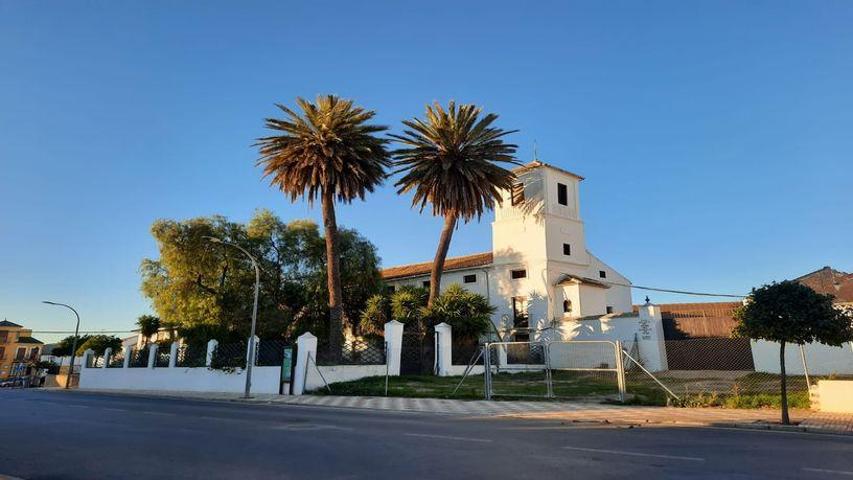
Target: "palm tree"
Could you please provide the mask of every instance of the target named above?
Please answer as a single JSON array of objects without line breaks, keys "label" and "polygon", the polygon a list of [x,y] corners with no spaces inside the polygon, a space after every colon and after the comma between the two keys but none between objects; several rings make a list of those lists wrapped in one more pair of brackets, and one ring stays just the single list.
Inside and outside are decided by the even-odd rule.
[{"label": "palm tree", "polygon": [[501,201],[501,190],[510,189],[515,179],[513,172],[502,167],[500,163],[519,164],[514,155],[518,146],[504,142],[502,137],[515,132],[493,127],[492,123],[499,117],[495,113],[479,117],[483,109],[469,104],[456,105],[452,100],[446,110],[438,103],[426,106],[426,120],[415,118],[402,123],[407,127],[402,135],[390,135],[404,146],[392,152],[398,169],[394,173],[405,173],[396,184],[399,193],[414,191],[412,205],[419,206],[422,213],[428,202],[432,207],[432,214],[444,217],[444,223],[431,272],[428,306],[432,305],[439,293],[442,273],[453,232],[459,219],[467,222],[475,217],[479,219],[485,210],[492,209],[495,203]]},{"label": "palm tree", "polygon": [[310,206],[319,197],[321,202],[325,234],[328,290],[329,294],[329,347],[334,359],[340,355],[343,337],[343,309],[335,202],[349,203],[356,198],[362,199],[386,178],[386,168],[391,166],[390,155],[386,148],[387,140],[374,135],[388,128],[368,123],[376,113],[353,105],[352,101],[329,95],[317,97],[314,103],[299,97],[296,101],[302,112],[298,113],[285,106],[277,105],[285,114],[285,119],[268,118],[265,122],[267,128],[276,131],[276,135],[257,139],[257,144],[261,156],[257,163],[263,168],[264,177],[269,177],[272,185],[277,187],[294,202],[299,196],[306,198]]}]

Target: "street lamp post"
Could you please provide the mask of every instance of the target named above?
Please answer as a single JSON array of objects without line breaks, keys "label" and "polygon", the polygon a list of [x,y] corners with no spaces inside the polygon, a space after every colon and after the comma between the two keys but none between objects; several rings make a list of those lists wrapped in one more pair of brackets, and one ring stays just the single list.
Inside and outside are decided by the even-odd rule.
[{"label": "street lamp post", "polygon": [[251,261],[255,271],[254,301],[253,305],[251,327],[250,337],[248,342],[249,348],[246,369],[246,378],[244,398],[250,398],[252,369],[254,363],[255,353],[255,347],[256,321],[258,304],[260,271],[256,259],[246,250],[238,245],[226,242],[218,238],[209,236],[202,237],[214,243],[230,246],[239,250],[247,256]]},{"label": "street lamp post", "polygon": [[64,307],[69,309],[76,315],[76,324],[75,331],[72,343],[71,355],[71,359],[69,367],[69,372],[66,379],[65,389],[69,389],[71,378],[73,374],[75,356],[77,345],[80,322],[80,317],[77,311],[72,307],[66,304],[48,301],[42,301],[45,304]]}]

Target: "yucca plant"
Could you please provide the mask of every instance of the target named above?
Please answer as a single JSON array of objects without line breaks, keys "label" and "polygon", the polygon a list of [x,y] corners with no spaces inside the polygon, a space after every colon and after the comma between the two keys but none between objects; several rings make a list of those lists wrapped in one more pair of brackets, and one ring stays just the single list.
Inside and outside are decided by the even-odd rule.
[{"label": "yucca plant", "polygon": [[273,136],[259,138],[256,144],[261,156],[257,164],[263,168],[263,175],[293,201],[302,196],[311,205],[318,197],[321,202],[325,234],[329,304],[329,345],[332,355],[340,356],[343,336],[343,308],[335,202],[351,203],[356,198],[362,199],[386,178],[386,170],[391,164],[386,139],[378,137],[387,127],[369,123],[376,113],[354,105],[352,101],[330,95],[318,96],[314,103],[298,97],[296,101],[301,113],[282,105],[277,105],[285,115],[282,119],[266,118],[266,127],[276,132]]},{"label": "yucca plant", "polygon": [[446,109],[437,103],[426,107],[425,118],[402,121],[406,128],[401,135],[390,135],[402,146],[391,153],[395,158],[396,172],[404,174],[395,184],[400,194],[414,192],[412,203],[423,211],[429,203],[433,214],[445,218],[431,272],[429,301],[430,307],[440,291],[441,276],[454,229],[460,219],[466,222],[479,217],[501,200],[501,190],[510,189],[515,179],[515,175],[501,164],[519,164],[514,155],[518,146],[504,142],[503,137],[514,132],[491,126],[498,117],[495,113],[481,116],[483,109],[471,104],[456,105],[452,100]]}]

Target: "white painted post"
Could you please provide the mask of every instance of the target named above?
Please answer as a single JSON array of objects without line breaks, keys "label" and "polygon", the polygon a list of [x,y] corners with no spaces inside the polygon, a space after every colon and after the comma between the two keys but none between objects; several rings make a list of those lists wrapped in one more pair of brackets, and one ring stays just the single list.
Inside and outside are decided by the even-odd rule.
[{"label": "white painted post", "polygon": [[443,322],[434,327],[437,340],[438,350],[436,353],[437,367],[437,376],[451,376],[452,354],[452,326]]},{"label": "white painted post", "polygon": [[149,345],[149,351],[147,368],[152,369],[154,368],[157,355],[157,351],[159,347],[157,343],[153,343]]},{"label": "white painted post", "polygon": [[218,345],[218,340],[212,339],[207,343],[206,364],[207,367],[211,367],[212,363],[213,355],[215,350]]},{"label": "white painted post", "polygon": [[246,359],[248,364],[249,360],[250,351],[254,351],[255,357],[252,361],[252,365],[256,367],[258,354],[259,337],[257,335],[253,337],[254,345],[254,349],[251,348],[251,344],[247,344]]},{"label": "white painted post", "polygon": [[395,320],[391,320],[384,325],[384,335],[387,348],[386,360],[388,368],[388,376],[400,376],[401,355],[404,324]]},{"label": "white painted post", "polygon": [[640,332],[638,345],[640,354],[648,363],[645,367],[652,372],[668,370],[668,366],[664,333],[663,331],[661,310],[659,306],[652,304],[646,304],[639,307],[639,314]]},{"label": "white painted post", "polygon": [[170,347],[169,368],[175,368],[176,365],[177,353],[179,346],[178,342],[174,341],[171,345]]},{"label": "white painted post", "polygon": [[81,361],[81,370],[87,368],[88,362],[88,358],[94,355],[94,351],[92,349],[88,349],[84,351]]},{"label": "white painted post", "polygon": [[125,346],[123,349],[124,353],[123,363],[122,368],[129,368],[129,364],[132,351],[133,347],[129,346]]},{"label": "white painted post", "polygon": [[103,364],[101,368],[107,368],[109,364],[110,358],[112,354],[112,349],[111,347],[107,347],[104,352],[103,356],[104,360]]},{"label": "white painted post", "polygon": [[309,368],[309,354],[316,362],[317,344],[317,337],[308,331],[297,338],[297,353],[296,364],[292,379],[293,385],[293,395],[302,395],[306,389],[306,384]]}]

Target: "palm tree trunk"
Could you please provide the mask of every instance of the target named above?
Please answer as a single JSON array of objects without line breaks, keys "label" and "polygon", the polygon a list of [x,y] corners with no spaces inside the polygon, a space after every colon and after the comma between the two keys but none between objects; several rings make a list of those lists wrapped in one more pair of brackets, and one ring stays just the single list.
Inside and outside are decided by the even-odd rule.
[{"label": "palm tree trunk", "polygon": [[430,292],[428,302],[428,306],[432,306],[434,300],[440,293],[440,283],[445,261],[457,220],[457,216],[454,213],[446,214],[444,225],[440,237],[430,276]]},{"label": "palm tree trunk", "polygon": [[329,294],[329,347],[332,360],[336,360],[340,358],[343,339],[343,312],[342,291],[340,273],[340,262],[338,250],[338,232],[334,202],[334,190],[325,188],[322,195],[322,211],[325,230],[325,234],[327,269],[327,282]]},{"label": "palm tree trunk", "polygon": [[786,379],[785,360],[784,353],[785,355],[785,343],[783,340],[780,344],[780,363],[781,385],[781,420],[782,424],[786,425],[790,424],[788,408],[787,391]]}]

